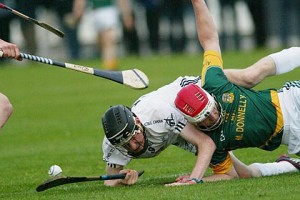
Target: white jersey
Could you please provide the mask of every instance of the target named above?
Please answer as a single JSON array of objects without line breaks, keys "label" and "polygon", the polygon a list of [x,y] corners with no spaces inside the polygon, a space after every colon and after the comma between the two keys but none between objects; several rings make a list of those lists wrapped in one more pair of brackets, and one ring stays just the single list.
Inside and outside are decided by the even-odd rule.
[{"label": "white jersey", "polygon": [[[148,158],[156,156],[163,150],[172,144],[180,147],[191,152],[196,153],[196,147],[179,136],[187,121],[184,117],[176,108],[174,104],[174,101],[179,90],[183,87],[190,84],[196,84],[200,86],[201,82],[200,77],[185,76],[177,78],[175,81],[154,91],[140,97],[133,105],[131,109],[134,114],[139,118],[145,129],[145,133],[148,140],[148,147],[146,151],[137,158]],[[105,136],[102,147],[103,149],[103,160],[112,166],[115,164],[123,166],[127,165],[131,161],[132,157],[126,154],[126,150],[121,152],[110,143]]]},{"label": "white jersey", "polygon": [[282,144],[284,144],[288,145],[288,153],[291,154],[296,154],[300,156],[300,97],[300,81],[289,81],[291,82],[286,82],[283,86],[278,92],[280,105],[282,111],[284,123],[284,130],[282,140]]}]

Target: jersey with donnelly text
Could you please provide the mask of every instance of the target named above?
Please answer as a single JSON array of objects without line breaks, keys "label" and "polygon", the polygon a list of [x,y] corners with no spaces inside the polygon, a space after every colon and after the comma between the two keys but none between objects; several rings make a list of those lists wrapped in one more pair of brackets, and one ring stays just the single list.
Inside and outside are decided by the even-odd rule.
[{"label": "jersey with donnelly text", "polygon": [[202,74],[202,84],[204,89],[214,96],[221,105],[223,109],[224,119],[223,125],[216,131],[208,133],[217,145],[217,149],[210,164],[215,165],[223,162],[228,156],[228,151],[240,148],[254,147],[258,147],[262,149],[271,151],[277,148],[281,143],[281,139],[283,132],[283,120],[277,93],[276,89],[270,89],[259,91],[255,91],[250,89],[246,89],[229,82],[222,69],[222,59],[218,53],[213,51],[206,51],[204,55],[204,60]]}]

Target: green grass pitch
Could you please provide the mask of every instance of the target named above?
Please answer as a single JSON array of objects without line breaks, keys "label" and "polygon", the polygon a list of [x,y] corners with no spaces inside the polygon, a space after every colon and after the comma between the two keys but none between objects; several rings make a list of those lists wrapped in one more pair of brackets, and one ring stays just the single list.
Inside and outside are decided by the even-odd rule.
[{"label": "green grass pitch", "polygon": [[[0,134],[0,199],[104,199],[161,199],[193,199],[296,199],[299,194],[299,173],[288,174],[277,176],[243,180],[236,180],[173,188],[165,188],[163,184],[174,180],[178,175],[187,173],[191,171],[195,161],[195,156],[176,147],[170,147],[159,156],[151,159],[133,160],[128,167],[146,171],[135,186],[126,187],[110,188],[103,186],[103,182],[88,182],[61,186],[39,193],[35,191],[36,186],[48,178],[47,171],[51,165],[56,164],[62,167],[64,175],[75,176],[95,176],[105,174],[105,165],[102,160],[101,145],[103,137],[103,132],[100,124],[102,114],[110,105],[121,104],[130,105],[140,96],[168,83],[181,75],[196,75],[200,74],[202,63],[202,53],[195,55],[164,55],[149,57],[127,57],[120,60],[121,69],[139,68],[147,74],[150,80],[150,87],[144,90],[135,90],[108,80],[69,70],[30,61],[0,63],[0,91],[9,97],[14,107],[14,113]],[[268,50],[238,53],[234,52],[223,53],[224,68],[236,68],[249,66],[260,58],[272,52]],[[255,162],[272,162],[281,154],[286,152],[286,147],[282,146],[274,152],[267,152],[253,148],[235,151],[236,155],[243,161],[248,164]],[[256,87],[258,89],[274,87],[279,89],[285,81],[299,79],[300,71],[298,69],[287,74],[269,78]],[[97,67],[101,64],[99,60],[90,60],[86,61],[78,61],[77,64],[85,65],[91,67]],[[212,173],[209,169],[207,174]]]}]

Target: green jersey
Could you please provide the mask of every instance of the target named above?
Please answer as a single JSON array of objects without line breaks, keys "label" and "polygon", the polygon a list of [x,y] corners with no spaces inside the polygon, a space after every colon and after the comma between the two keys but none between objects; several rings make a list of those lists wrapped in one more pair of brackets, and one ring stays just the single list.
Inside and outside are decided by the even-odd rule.
[{"label": "green jersey", "polygon": [[222,69],[222,60],[218,53],[213,51],[206,51],[204,57],[204,66],[202,72],[202,86],[206,91],[215,96],[216,99],[220,104],[223,109],[224,121],[218,130],[207,133],[215,142],[217,149],[212,160],[212,164],[215,165],[225,161],[228,153],[228,151],[240,148],[255,147],[270,151],[275,149],[280,145],[283,132],[283,120],[276,89],[271,89],[259,91],[255,91],[250,89],[246,89],[229,82]]}]

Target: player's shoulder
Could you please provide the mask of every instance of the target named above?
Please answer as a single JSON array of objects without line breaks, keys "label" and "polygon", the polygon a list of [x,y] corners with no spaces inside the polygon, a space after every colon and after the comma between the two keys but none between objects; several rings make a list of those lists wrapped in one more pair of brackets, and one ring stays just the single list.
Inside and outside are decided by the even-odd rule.
[{"label": "player's shoulder", "polygon": [[180,76],[173,81],[168,84],[165,85],[152,92],[148,93],[149,94],[153,94],[161,92],[170,91],[175,91],[179,90],[184,87],[191,84],[199,84],[197,85],[201,86],[201,77],[199,76]]},{"label": "player's shoulder", "polygon": [[178,92],[184,87],[191,84],[196,84],[200,86],[201,88],[201,77],[199,76],[181,76],[179,77],[170,83],[163,86],[151,92],[146,94],[139,98],[136,102],[143,101],[155,101],[159,102],[162,101],[173,102]]},{"label": "player's shoulder", "polygon": [[154,101],[147,105],[139,104],[136,105],[136,106],[132,108],[132,110],[140,120],[143,124],[144,126],[149,127],[154,130],[163,130],[167,129],[170,130],[175,128],[179,123],[181,123],[183,127],[186,122],[184,117],[176,108],[173,103],[161,101]]},{"label": "player's shoulder", "polygon": [[181,88],[191,84],[201,84],[201,77],[199,76],[181,76],[179,77],[170,84],[175,84],[181,87]]},{"label": "player's shoulder", "polygon": [[148,98],[144,99],[141,99],[135,102],[132,107],[132,112],[133,112],[138,116],[142,115],[147,116],[150,118],[154,116],[161,116],[161,117],[169,115],[169,113],[177,112],[177,111],[174,105],[173,101],[169,100],[169,101],[157,98]]}]

